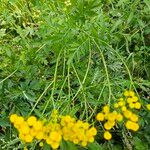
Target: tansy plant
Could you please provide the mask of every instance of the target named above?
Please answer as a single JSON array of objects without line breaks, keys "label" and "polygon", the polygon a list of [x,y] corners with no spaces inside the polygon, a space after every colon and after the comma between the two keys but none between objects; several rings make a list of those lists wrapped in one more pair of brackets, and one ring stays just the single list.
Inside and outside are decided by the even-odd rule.
[{"label": "tansy plant", "polygon": [[[119,98],[117,102],[112,106],[111,107],[108,105],[103,106],[102,111],[97,114],[96,116],[96,120],[102,122],[105,132],[104,130],[104,135],[103,135],[106,140],[110,140],[112,137],[112,135],[110,131],[116,127],[118,125],[116,124],[121,124],[125,126],[128,130],[134,131],[134,132],[139,130],[139,117],[138,112],[141,108],[141,102],[140,102],[138,97],[136,96],[135,92],[131,91],[125,91],[123,97]],[[150,104],[147,104],[146,106],[149,111],[150,109]]]},{"label": "tansy plant", "polygon": [[45,142],[50,145],[53,149],[57,149],[59,147],[62,140],[73,142],[75,144],[79,144],[84,147],[89,143],[94,142],[94,138],[97,133],[97,130],[92,126],[89,123],[81,121],[82,120],[77,120],[68,115],[64,116],[59,116],[56,110],[52,113],[51,119],[48,121],[44,120],[38,120],[35,116],[31,116],[27,118],[13,114],[10,116],[10,120],[18,131],[19,133],[19,137],[22,141],[26,143],[30,143],[36,140],[36,141],[40,141],[39,146],[43,146],[43,142]]},{"label": "tansy plant", "polygon": [[[25,118],[16,114],[12,114],[10,117],[11,122],[18,131],[20,140],[24,142],[25,143],[31,143],[35,141],[39,141],[39,146],[41,147],[46,143],[50,145],[53,149],[55,149],[59,148],[60,144],[61,144],[62,140],[67,141],[86,147],[88,143],[90,143],[94,142],[94,139],[97,133],[97,129],[93,126],[92,126],[87,122],[85,122],[81,120],[77,120],[69,115],[67,115],[63,116],[59,115],[57,110],[54,110],[51,115],[50,120],[45,120],[47,119],[41,120],[38,119],[34,116],[30,116],[27,118]],[[111,130],[116,129],[114,128],[120,124],[127,128],[129,130],[134,131],[134,132],[139,130],[139,119],[138,112],[141,108],[141,103],[138,98],[133,91],[125,91],[123,97],[119,98],[119,99],[111,108],[108,104],[102,107],[102,111],[97,114],[95,119],[103,124],[104,132],[103,136],[105,140],[110,140],[112,137]],[[149,111],[150,109],[150,104],[145,105]]]}]

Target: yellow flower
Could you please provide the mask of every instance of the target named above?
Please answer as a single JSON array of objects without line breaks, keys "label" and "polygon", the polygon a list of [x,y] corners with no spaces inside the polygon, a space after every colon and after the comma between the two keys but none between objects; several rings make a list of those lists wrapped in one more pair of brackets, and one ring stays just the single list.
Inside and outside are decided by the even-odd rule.
[{"label": "yellow flower", "polygon": [[96,117],[97,120],[100,121],[104,121],[104,114],[102,113],[98,113]]},{"label": "yellow flower", "polygon": [[84,148],[87,144],[87,141],[82,141],[81,144]]},{"label": "yellow flower", "polygon": [[122,106],[121,109],[122,111],[126,111],[127,110],[126,106]]},{"label": "yellow flower", "polygon": [[118,103],[115,103],[114,106],[114,108],[118,108],[119,107]]},{"label": "yellow flower", "polygon": [[24,118],[20,116],[18,117],[17,118],[14,123],[14,124],[21,125],[23,122],[24,124]]},{"label": "yellow flower", "polygon": [[136,109],[140,109],[141,107],[141,103],[137,102],[134,104],[134,106]]},{"label": "yellow flower", "polygon": [[74,144],[78,144],[79,142],[79,140],[78,139],[74,139],[73,142]]},{"label": "yellow flower", "polygon": [[117,114],[116,119],[117,121],[121,122],[123,120],[123,116],[121,114]]},{"label": "yellow flower", "polygon": [[32,125],[36,124],[37,119],[36,118],[35,116],[30,116],[27,120],[27,122],[29,126],[34,126]]},{"label": "yellow flower", "polygon": [[54,131],[52,133],[51,131],[49,138],[50,136],[50,139],[54,140],[52,141],[60,142],[62,138],[60,134],[61,133],[59,133],[55,131]]},{"label": "yellow flower", "polygon": [[30,130],[29,126],[25,124],[24,124],[20,127],[19,131],[23,134],[29,134]]},{"label": "yellow flower", "polygon": [[131,98],[127,98],[127,103],[132,103],[133,101],[133,99]]},{"label": "yellow flower", "polygon": [[105,131],[104,133],[104,137],[106,140],[110,140],[112,137],[111,133],[109,131]]},{"label": "yellow flower", "polygon": [[40,140],[44,138],[44,134],[43,131],[39,131],[38,133],[37,131],[36,137],[39,141]]},{"label": "yellow flower", "polygon": [[28,143],[32,142],[33,138],[32,136],[28,134],[28,136],[27,134],[24,138],[24,141]]},{"label": "yellow flower", "polygon": [[138,120],[138,116],[137,115],[132,113],[131,117],[130,115],[130,120],[134,122],[137,122]]},{"label": "yellow flower", "polygon": [[129,96],[129,91],[126,90],[124,93],[124,96],[127,97]]},{"label": "yellow flower", "polygon": [[149,111],[150,109],[150,104],[147,104],[146,107]]},{"label": "yellow flower", "polygon": [[43,142],[40,142],[39,145],[41,147],[43,147],[44,143],[43,145]]},{"label": "yellow flower", "polygon": [[16,114],[12,114],[10,117],[10,121],[13,123],[17,120],[18,116]]},{"label": "yellow flower", "polygon": [[133,91],[129,91],[129,96],[133,97],[135,94]]},{"label": "yellow flower", "polygon": [[133,103],[129,103],[129,107],[132,109],[133,108],[135,108],[135,104]]},{"label": "yellow flower", "polygon": [[139,125],[136,123],[129,120],[128,120],[125,125],[127,129],[134,130],[132,131],[137,131],[139,129]]},{"label": "yellow flower", "polygon": [[59,147],[59,143],[57,142],[53,142],[52,141],[51,146],[53,149],[57,149]]},{"label": "yellow flower", "polygon": [[32,136],[36,136],[36,135],[38,132],[32,128],[30,129],[30,133]]},{"label": "yellow flower", "polygon": [[123,98],[119,98],[119,101],[123,101],[124,99]]},{"label": "yellow flower", "polygon": [[94,137],[97,133],[97,131],[95,127],[91,127],[89,130],[92,134]]},{"label": "yellow flower", "polygon": [[43,125],[41,121],[37,121],[36,124],[33,125],[33,128],[36,130],[42,130],[43,126]]},{"label": "yellow flower", "polygon": [[137,102],[138,101],[138,97],[137,96],[133,96],[132,98],[133,102]]},{"label": "yellow flower", "polygon": [[108,112],[109,114],[110,109],[111,108],[107,105],[106,104],[103,108],[103,112],[107,114]]},{"label": "yellow flower", "polygon": [[125,105],[124,101],[119,101],[118,104],[120,107],[124,106]]},{"label": "yellow flower", "polygon": [[105,122],[107,123],[104,123],[104,127],[106,130],[110,130],[112,127],[112,126],[109,122]]},{"label": "yellow flower", "polygon": [[116,117],[116,114],[112,113],[109,113],[107,117],[108,121],[115,121]]},{"label": "yellow flower", "polygon": [[126,118],[130,118],[130,117],[132,114],[132,112],[128,110],[127,110],[123,112],[123,114]]}]

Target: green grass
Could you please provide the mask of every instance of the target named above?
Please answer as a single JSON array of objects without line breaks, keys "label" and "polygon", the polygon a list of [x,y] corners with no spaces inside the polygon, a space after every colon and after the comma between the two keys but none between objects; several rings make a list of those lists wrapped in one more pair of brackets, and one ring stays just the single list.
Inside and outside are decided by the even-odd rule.
[{"label": "green grass", "polygon": [[[111,106],[117,99],[125,89],[132,89],[136,91],[143,104],[149,101],[150,93],[150,27],[150,2],[147,0],[142,1],[138,0],[109,0],[105,1],[101,0],[71,0],[72,5],[67,7],[62,0],[30,0],[1,0],[0,11],[0,113],[0,149],[18,150],[22,145],[17,138],[17,133],[11,125],[9,121],[9,114],[16,113],[25,116],[33,114],[40,118],[48,117],[51,113],[53,109],[59,110],[60,114],[68,114],[77,118],[91,122],[95,122],[95,115],[100,109],[102,105],[107,103]],[[142,119],[141,126],[143,127],[139,132],[132,135],[126,132],[121,134],[110,142],[104,142],[100,136],[97,137],[97,144],[91,146],[87,149],[113,149],[117,150],[131,148],[137,150],[141,149],[146,150],[150,146],[149,127],[150,123],[148,114],[142,112],[140,116],[146,116]],[[141,139],[144,140],[143,144]]]}]

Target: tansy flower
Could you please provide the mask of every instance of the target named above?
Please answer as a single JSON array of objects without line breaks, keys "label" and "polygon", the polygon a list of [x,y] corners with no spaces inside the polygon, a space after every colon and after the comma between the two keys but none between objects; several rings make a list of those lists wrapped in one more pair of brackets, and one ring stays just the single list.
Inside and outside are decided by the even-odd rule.
[{"label": "tansy flower", "polygon": [[12,114],[10,117],[10,121],[13,123],[17,120],[18,116],[16,114]]},{"label": "tansy flower", "polygon": [[135,104],[133,103],[129,103],[129,106],[131,109],[135,107]]},{"label": "tansy flower", "polygon": [[117,114],[116,119],[117,121],[121,122],[123,120],[123,116],[121,114]]},{"label": "tansy flower", "polygon": [[150,104],[147,104],[146,107],[149,111],[150,109]]},{"label": "tansy flower", "polygon": [[124,93],[124,96],[128,97],[129,95],[129,91],[126,90]]},{"label": "tansy flower", "polygon": [[134,105],[135,109],[140,109],[141,108],[141,104],[138,102],[137,101]]},{"label": "tansy flower", "polygon": [[110,109],[111,108],[107,105],[106,104],[103,108],[103,112],[106,114],[109,113]]},{"label": "tansy flower", "polygon": [[34,126],[32,125],[36,124],[37,118],[34,116],[30,116],[27,120],[27,122],[29,126]]},{"label": "tansy flower", "polygon": [[28,134],[26,135],[25,136],[23,140],[28,143],[32,142],[33,138],[33,136],[32,136]]},{"label": "tansy flower", "polygon": [[125,105],[125,102],[123,101],[119,101],[118,104],[120,107],[121,107]]},{"label": "tansy flower", "polygon": [[127,98],[127,103],[129,103],[129,104],[133,102],[133,99],[131,98]]},{"label": "tansy flower", "polygon": [[128,120],[125,125],[127,129],[134,130],[132,131],[137,131],[139,129],[139,125],[136,123],[129,120]]},{"label": "tansy flower", "polygon": [[137,96],[133,96],[132,98],[133,102],[137,102],[138,101],[138,97]]},{"label": "tansy flower", "polygon": [[104,114],[103,113],[99,113],[96,115],[96,119],[99,121],[103,121],[104,119]]},{"label": "tansy flower", "polygon": [[135,94],[133,91],[129,91],[129,96],[133,97]]},{"label": "tansy flower", "polygon": [[110,130],[112,127],[112,126],[109,122],[105,122],[107,123],[104,123],[104,127],[106,130]]},{"label": "tansy flower", "polygon": [[130,118],[130,117],[132,114],[132,112],[128,110],[127,110],[123,112],[123,114],[126,118]]},{"label": "tansy flower", "polygon": [[137,122],[138,120],[138,116],[137,115],[132,113],[131,117],[130,115],[130,120],[134,122]]},{"label": "tansy flower", "polygon": [[114,108],[118,108],[119,107],[118,103],[115,103],[114,106]]},{"label": "tansy flower", "polygon": [[106,140],[110,140],[112,137],[111,133],[109,131],[105,131],[104,133],[104,137]]},{"label": "tansy flower", "polygon": [[126,111],[127,110],[126,106],[122,106],[121,109],[122,111]]},{"label": "tansy flower", "polygon": [[41,147],[43,147],[44,143],[43,145],[43,142],[40,142],[39,145]]}]

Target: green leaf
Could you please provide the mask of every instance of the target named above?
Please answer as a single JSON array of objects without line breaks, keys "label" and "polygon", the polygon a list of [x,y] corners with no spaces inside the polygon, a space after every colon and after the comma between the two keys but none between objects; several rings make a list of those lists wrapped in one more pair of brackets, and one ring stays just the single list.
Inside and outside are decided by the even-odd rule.
[{"label": "green leaf", "polygon": [[96,142],[88,144],[88,150],[103,150],[103,147],[98,144],[99,143]]},{"label": "green leaf", "polygon": [[63,150],[78,150],[78,149],[75,144],[71,143],[73,142],[66,141],[68,142],[64,141],[61,143],[60,149]]}]

